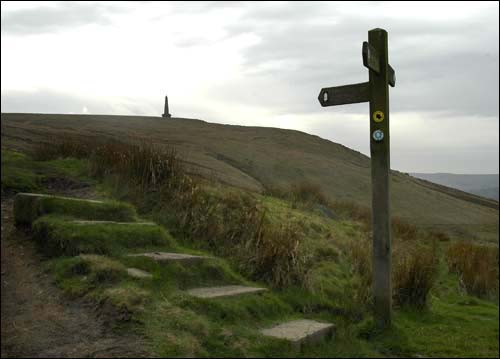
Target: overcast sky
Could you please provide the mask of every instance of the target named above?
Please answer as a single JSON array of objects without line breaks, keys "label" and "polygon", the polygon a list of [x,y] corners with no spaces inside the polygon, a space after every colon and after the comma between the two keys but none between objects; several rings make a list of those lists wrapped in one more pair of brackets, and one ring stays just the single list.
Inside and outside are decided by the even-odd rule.
[{"label": "overcast sky", "polygon": [[164,2],[11,2],[1,1],[1,112],[12,112],[162,115],[164,95],[168,93],[171,112],[174,116],[196,118],[218,123],[289,128],[317,135],[369,155],[368,103],[321,108],[317,99],[320,88],[368,81],[368,71],[362,64],[361,48],[369,30],[380,26],[389,32],[389,61],[396,72],[396,87],[390,89],[391,127],[391,165],[393,169],[409,172],[499,173],[499,2],[480,3],[448,2],[289,2]]}]

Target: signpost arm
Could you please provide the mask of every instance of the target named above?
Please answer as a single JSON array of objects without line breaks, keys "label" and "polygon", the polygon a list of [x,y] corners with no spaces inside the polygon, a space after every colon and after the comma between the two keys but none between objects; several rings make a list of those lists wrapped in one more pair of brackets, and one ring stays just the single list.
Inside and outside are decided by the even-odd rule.
[{"label": "signpost arm", "polygon": [[[390,72],[388,62],[388,45],[387,32],[382,29],[375,29],[368,32],[369,43],[376,51],[379,58],[379,73],[369,69],[370,97],[370,140],[372,183],[372,217],[373,239],[373,294],[375,319],[379,327],[385,328],[390,326],[391,320],[392,289],[391,284],[391,232],[389,195],[390,147],[389,124],[389,102],[388,77]],[[378,130],[377,135],[382,131],[383,138],[374,138],[374,132]]]}]

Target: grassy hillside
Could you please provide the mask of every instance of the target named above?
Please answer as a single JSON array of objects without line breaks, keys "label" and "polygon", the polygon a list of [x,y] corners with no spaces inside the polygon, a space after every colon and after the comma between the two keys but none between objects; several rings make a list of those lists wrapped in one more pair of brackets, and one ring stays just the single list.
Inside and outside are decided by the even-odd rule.
[{"label": "grassy hillside", "polygon": [[[34,141],[48,141],[68,135],[103,136],[124,140],[128,138],[142,138],[157,144],[174,145],[190,165],[192,171],[237,187],[260,192],[270,188],[286,188],[291,184],[306,180],[319,186],[330,199],[344,199],[371,206],[370,162],[368,157],[339,144],[297,131],[272,128],[233,126],[208,123],[198,120],[176,118],[168,119],[156,117],[81,115],[1,114],[2,144],[13,148],[29,148]],[[393,170],[392,177],[392,209],[394,214],[420,226],[450,231],[456,236],[498,241],[498,202],[414,178]]]},{"label": "grassy hillside", "polygon": [[[163,168],[162,157],[133,146],[114,147],[96,149],[88,159],[65,158],[61,146],[59,159],[35,160],[26,154],[2,148],[2,195],[28,190],[58,192],[84,183],[105,203],[81,205],[80,201],[43,198],[43,207],[33,225],[33,236],[50,258],[45,264],[46,269],[61,289],[72,297],[82,297],[100,304],[100,310],[109,315],[116,330],[137,332],[144,335],[152,352],[161,357],[489,357],[498,354],[498,247],[453,241],[445,237],[432,238],[400,222],[394,227],[393,256],[394,319],[392,330],[381,333],[372,325],[370,291],[370,248],[366,223],[347,217],[336,207],[331,207],[314,188],[295,188],[295,196],[285,199],[237,190],[233,187],[205,181],[185,189],[179,170],[173,177],[163,176],[162,186],[134,181],[138,178],[150,178],[155,168]],[[336,323],[336,337],[314,345],[305,345],[299,353],[283,341],[263,337],[258,331],[285,320],[304,318]],[[185,291],[189,288],[224,284],[243,284],[268,287],[269,291],[261,295],[214,299],[200,299],[189,297]],[[194,266],[171,264],[162,267],[146,258],[126,257],[128,253],[169,250],[195,254],[209,254],[214,260]],[[163,228],[111,224],[77,225],[71,222],[75,219],[88,220],[98,213],[116,216],[120,208],[127,209],[129,220],[157,222]],[[141,280],[128,277],[125,270],[129,266],[152,273],[152,278]],[[58,188],[47,188],[47,178],[59,178]],[[153,161],[136,161],[131,152],[146,156]],[[137,205],[138,214],[126,203],[116,202],[117,197]],[[167,151],[169,163],[166,174],[176,165]],[[144,176],[144,167],[152,171]],[[96,206],[102,210],[87,210]]]}]

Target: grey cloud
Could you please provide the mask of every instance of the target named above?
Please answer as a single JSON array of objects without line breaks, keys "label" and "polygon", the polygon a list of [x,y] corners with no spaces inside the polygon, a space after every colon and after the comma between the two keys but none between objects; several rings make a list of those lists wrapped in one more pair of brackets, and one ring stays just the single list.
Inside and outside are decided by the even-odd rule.
[{"label": "grey cloud", "polygon": [[72,2],[60,2],[53,6],[42,6],[33,8],[2,12],[1,27],[2,35],[7,34],[19,35],[36,34],[59,31],[66,28],[75,27],[91,24],[106,25],[110,24],[109,14],[125,11],[118,6],[107,4]]},{"label": "grey cloud", "polygon": [[175,42],[175,45],[179,47],[192,47],[210,44],[214,43],[212,42],[214,41],[210,41],[200,36],[198,37],[192,37],[182,38],[179,40]]},{"label": "grey cloud", "polygon": [[112,113],[112,108],[107,103],[103,102],[48,89],[42,89],[33,92],[21,91],[2,91],[1,98],[1,111],[4,112],[63,113],[81,113],[84,106],[92,113],[98,113],[107,114]]},{"label": "grey cloud", "polygon": [[96,114],[135,114],[139,115],[147,113],[148,103],[141,106],[133,104],[128,101],[103,101],[99,99],[85,97],[85,96],[72,95],[65,92],[48,89],[40,89],[32,92],[8,90],[10,91],[2,91],[1,98],[1,112],[51,113],[82,113],[83,108],[86,107],[89,113]]},{"label": "grey cloud", "polygon": [[[334,4],[316,6],[301,4],[294,6],[290,4],[277,7],[258,6],[248,10],[237,22],[226,27],[229,37],[251,32],[262,40],[243,51],[245,72],[248,80],[245,87],[232,84],[219,88],[217,94],[229,101],[244,101],[246,105],[273,107],[278,113],[314,113],[319,111],[315,98],[321,87],[333,86],[366,81],[368,77],[361,60],[361,43],[367,39],[367,31],[379,25],[371,19],[341,15]],[[433,22],[420,19],[405,21],[383,18],[379,21],[389,32],[390,63],[396,69],[397,81],[396,88],[391,90],[392,108],[397,111],[454,111],[458,114],[498,116],[498,19],[495,14],[485,14],[462,22]]]}]

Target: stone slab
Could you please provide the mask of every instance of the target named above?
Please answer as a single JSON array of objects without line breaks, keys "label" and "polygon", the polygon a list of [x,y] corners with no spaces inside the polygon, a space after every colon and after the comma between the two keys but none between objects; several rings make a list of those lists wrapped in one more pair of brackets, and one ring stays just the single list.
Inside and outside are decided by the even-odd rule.
[{"label": "stone slab", "polygon": [[127,256],[134,257],[148,257],[160,263],[176,262],[189,263],[187,264],[197,263],[204,260],[211,258],[211,257],[191,255],[187,254],[180,253],[160,252],[150,252],[148,253],[130,254]]},{"label": "stone slab", "polygon": [[82,219],[89,220],[110,220],[127,222],[136,220],[137,215],[134,208],[130,204],[108,201],[103,201],[87,199],[66,197],[34,193],[18,193],[14,199],[13,209],[16,225],[30,225],[39,217],[51,213],[72,216]]},{"label": "stone slab", "polygon": [[156,225],[156,223],[152,222],[123,222],[109,221],[89,220],[73,220],[75,221],[71,221],[71,223],[78,224],[86,225],[99,224],[110,224],[129,225]]},{"label": "stone slab", "polygon": [[187,291],[187,293],[193,296],[200,298],[211,298],[233,296],[251,293],[259,293],[268,290],[265,288],[249,287],[245,286],[235,285],[231,285],[229,286],[212,287],[198,288],[192,289]]},{"label": "stone slab", "polygon": [[136,278],[150,278],[154,277],[149,273],[145,271],[135,268],[127,268],[127,272],[129,276]]},{"label": "stone slab", "polygon": [[296,349],[300,349],[301,345],[307,343],[312,343],[317,342],[325,338],[330,337],[334,334],[335,329],[335,325],[330,323],[323,323],[311,320],[303,319],[299,320],[296,320],[283,323],[271,328],[261,330],[261,333],[266,336],[288,340]]},{"label": "stone slab", "polygon": [[96,203],[104,203],[103,201],[87,199],[70,197],[59,196],[46,194],[28,193],[19,193],[17,194],[21,196],[32,197],[47,197],[60,199],[67,200],[71,200],[87,202]]}]

